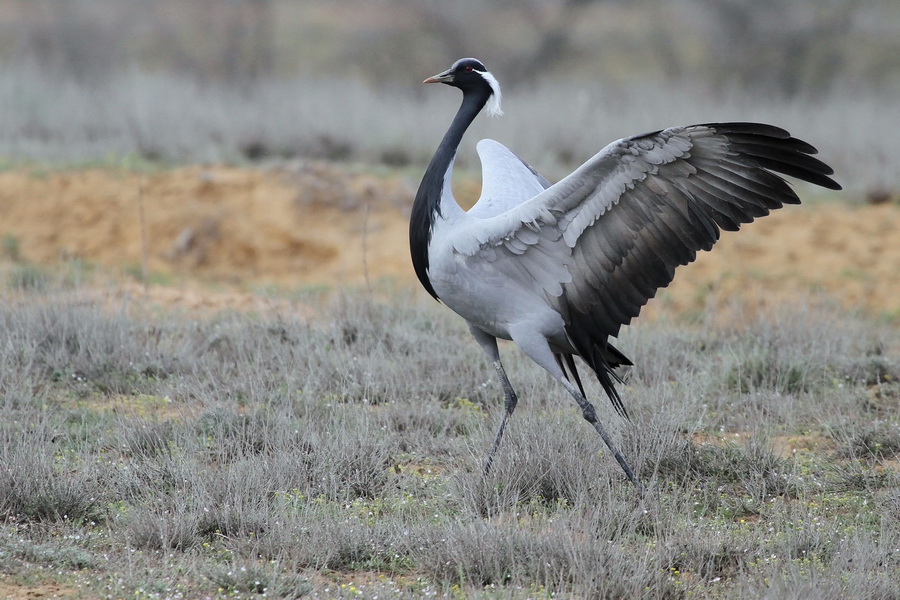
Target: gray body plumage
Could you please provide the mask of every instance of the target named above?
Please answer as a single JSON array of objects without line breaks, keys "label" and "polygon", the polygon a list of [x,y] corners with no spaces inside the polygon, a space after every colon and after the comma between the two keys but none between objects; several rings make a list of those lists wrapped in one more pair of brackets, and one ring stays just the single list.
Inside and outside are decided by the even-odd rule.
[{"label": "gray body plumage", "polygon": [[[429,291],[466,320],[475,337],[494,362],[506,395],[506,412],[485,469],[489,467],[516,399],[499,361],[496,338],[513,340],[526,354],[565,385],[634,483],[640,484],[609,439],[585,397],[572,356],[579,356],[593,369],[618,412],[627,414],[613,384],[615,366],[632,363],[609,343],[659,289],[671,283],[676,267],[693,262],[699,250],[710,250],[723,230],[732,230],[799,198],[776,171],[833,189],[841,187],[828,177],[833,170],[812,156],[816,149],[775,126],[752,123],[705,124],[671,128],[615,141],[553,186],[499,142],[483,139],[477,146],[483,169],[483,191],[480,199],[467,213],[455,202],[450,185],[454,154],[462,134],[492,90],[485,84],[481,88],[463,59],[450,70],[426,81],[439,81],[463,88],[464,102],[420,187],[411,224],[411,246],[418,273]],[[421,227],[427,227],[427,243],[421,243]],[[576,381],[578,390],[569,383],[566,368]],[[463,83],[453,83],[454,72]]]}]

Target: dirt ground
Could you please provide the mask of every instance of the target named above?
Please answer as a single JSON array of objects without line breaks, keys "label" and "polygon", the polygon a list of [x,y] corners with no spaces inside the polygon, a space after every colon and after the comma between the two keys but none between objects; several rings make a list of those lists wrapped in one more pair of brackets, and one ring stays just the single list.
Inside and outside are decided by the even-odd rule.
[{"label": "dirt ground", "polygon": [[[270,169],[194,166],[148,173],[97,169],[34,172],[24,169],[0,172],[0,235],[4,264],[30,263],[51,268],[76,258],[109,273],[125,274],[122,285],[137,285],[144,255],[152,293],[161,303],[224,306],[252,302],[251,286],[273,284],[289,289],[330,287],[391,279],[400,290],[408,286],[423,294],[414,278],[407,247],[407,218],[416,184],[414,177],[356,172],[320,163],[302,163]],[[845,306],[897,318],[900,311],[900,204],[853,205],[835,200],[788,207],[733,233],[727,231],[712,253],[702,253],[695,264],[680,269],[673,284],[651,303],[649,313],[663,306],[676,310],[702,309],[710,300],[736,297],[765,305],[822,290]],[[480,188],[477,180],[461,180],[456,195],[473,200]]]}]

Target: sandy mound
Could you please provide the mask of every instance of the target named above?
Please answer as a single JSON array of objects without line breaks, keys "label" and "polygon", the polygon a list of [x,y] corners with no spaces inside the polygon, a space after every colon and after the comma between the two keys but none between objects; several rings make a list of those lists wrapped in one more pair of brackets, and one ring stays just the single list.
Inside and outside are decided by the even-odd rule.
[{"label": "sandy mound", "polygon": [[409,263],[402,240],[405,226],[402,206],[408,205],[408,185],[371,176],[345,174],[321,165],[310,165],[291,170],[267,171],[221,167],[192,167],[151,174],[142,174],[93,170],[59,172],[38,176],[23,172],[0,173],[0,197],[5,213],[0,235],[16,238],[22,258],[45,265],[72,256],[105,266],[139,267],[142,255],[141,203],[143,207],[147,260],[149,271],[185,273],[210,280],[239,281],[250,279],[291,283],[340,283],[361,278],[363,245],[368,244],[368,259],[377,273],[402,273]]},{"label": "sandy mound", "polygon": [[[272,282],[291,287],[348,284],[389,277],[403,285],[416,286],[407,248],[407,217],[416,182],[400,178],[355,173],[316,163],[305,163],[295,167],[268,170],[195,166],[154,173],[136,173],[93,169],[35,174],[23,170],[0,173],[0,199],[5,213],[0,228],[8,263],[16,246],[19,259],[49,266],[67,257],[77,257],[102,267],[139,273],[142,257],[142,203],[147,265],[151,274],[178,274],[189,279],[239,284]],[[789,207],[733,233],[726,232],[713,253],[702,253],[695,264],[681,269],[674,284],[653,302],[679,310],[701,308],[711,299],[735,295],[768,303],[822,289],[847,306],[896,315],[900,309],[900,206],[889,204],[853,208],[834,202],[811,206]],[[463,181],[459,196],[477,196],[478,182]]]}]

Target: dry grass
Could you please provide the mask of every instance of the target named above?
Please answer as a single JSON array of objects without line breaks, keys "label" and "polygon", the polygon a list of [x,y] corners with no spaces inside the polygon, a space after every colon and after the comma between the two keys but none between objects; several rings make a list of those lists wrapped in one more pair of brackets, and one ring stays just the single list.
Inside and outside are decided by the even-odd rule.
[{"label": "dry grass", "polygon": [[557,385],[515,353],[506,351],[510,373],[523,399],[490,477],[483,479],[479,469],[498,417],[499,399],[492,372],[460,324],[439,308],[346,294],[308,322],[280,313],[222,313],[198,320],[172,314],[136,316],[61,296],[49,301],[10,302],[0,307],[0,466],[0,590],[17,598],[49,584],[75,598],[320,597],[559,597],[756,598],[760,597],[889,598],[899,594],[897,433],[900,420],[900,361],[896,329],[815,303],[719,326],[674,318],[637,325],[619,341],[637,363],[623,392],[637,422],[622,424],[604,405],[600,408],[653,493],[641,502]]}]

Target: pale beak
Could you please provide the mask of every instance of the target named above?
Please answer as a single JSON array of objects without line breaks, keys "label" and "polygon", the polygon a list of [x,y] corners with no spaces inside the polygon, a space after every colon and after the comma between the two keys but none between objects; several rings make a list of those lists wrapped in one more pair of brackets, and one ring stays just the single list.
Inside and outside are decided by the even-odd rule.
[{"label": "pale beak", "polygon": [[453,81],[453,75],[449,70],[430,77],[429,77],[422,82],[424,83],[448,83]]}]

